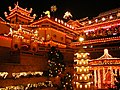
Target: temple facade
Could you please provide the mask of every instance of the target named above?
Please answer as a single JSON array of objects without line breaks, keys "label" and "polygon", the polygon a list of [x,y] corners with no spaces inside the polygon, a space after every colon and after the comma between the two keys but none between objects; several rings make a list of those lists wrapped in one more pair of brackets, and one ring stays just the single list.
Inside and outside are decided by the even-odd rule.
[{"label": "temple facade", "polygon": [[[90,20],[88,17],[82,19],[76,20],[69,20],[68,22],[64,22],[63,20],[45,15],[44,17],[40,17],[37,21],[35,18],[36,18],[36,14],[33,14],[33,16],[31,16],[32,12],[32,8],[29,9],[31,10],[24,9],[18,5],[18,1],[13,9],[9,6],[9,13],[5,12],[4,13],[6,18],[5,20],[1,18],[0,19],[0,52],[0,64],[1,62],[0,68],[2,68],[0,72],[0,88],[4,88],[2,89],[9,88],[14,88],[11,86],[17,86],[16,87],[30,89],[30,86],[34,87],[33,83],[37,86],[40,81],[40,85],[42,85],[46,87],[52,87],[52,90],[54,89],[52,84],[57,84],[53,81],[57,79],[58,78],[53,78],[48,80],[48,78],[42,76],[44,71],[48,69],[47,65],[47,61],[46,54],[50,48],[51,47],[53,46],[57,48],[63,53],[64,57],[64,61],[66,64],[66,71],[64,72],[70,72],[73,76],[74,72],[74,66],[73,68],[74,57],[74,53],[78,51],[81,47],[88,53],[90,53],[90,60],[89,62],[90,70],[92,73],[93,83],[95,88],[105,88],[112,87],[114,84],[115,79],[114,76],[119,74],[120,66],[119,68],[120,58],[120,53],[119,55],[120,47],[119,48],[120,40],[120,8],[112,10],[105,12],[102,13]],[[79,37],[83,37],[84,41],[80,42],[78,41]],[[50,83],[46,86],[44,82],[48,81]],[[31,77],[32,75],[35,76],[37,75],[41,77]],[[104,50],[104,56],[100,57],[103,53]],[[109,55],[107,50],[109,50],[110,55]],[[27,79],[27,82],[23,82],[26,81]],[[115,57],[117,58],[112,58]]]}]

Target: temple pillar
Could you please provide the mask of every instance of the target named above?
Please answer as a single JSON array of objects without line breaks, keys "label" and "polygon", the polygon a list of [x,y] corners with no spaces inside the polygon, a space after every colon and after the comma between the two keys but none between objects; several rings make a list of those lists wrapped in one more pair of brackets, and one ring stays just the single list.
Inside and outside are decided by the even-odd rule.
[{"label": "temple pillar", "polygon": [[94,86],[96,87],[97,82],[97,78],[96,69],[94,71]]},{"label": "temple pillar", "polygon": [[105,79],[105,68],[103,66],[103,82],[106,82],[104,81]]},{"label": "temple pillar", "polygon": [[111,68],[111,87],[114,83],[114,79],[113,72],[113,68]]},{"label": "temple pillar", "polygon": [[98,88],[101,88],[101,80],[100,69],[98,69]]}]

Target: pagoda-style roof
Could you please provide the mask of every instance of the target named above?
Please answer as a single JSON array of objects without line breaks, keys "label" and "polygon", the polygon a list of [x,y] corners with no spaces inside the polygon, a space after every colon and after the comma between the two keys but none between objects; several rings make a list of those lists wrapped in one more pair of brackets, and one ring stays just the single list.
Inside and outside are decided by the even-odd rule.
[{"label": "pagoda-style roof", "polygon": [[117,13],[119,13],[120,12],[120,8],[115,8],[117,9],[113,9],[99,14],[100,15],[96,18],[101,17],[111,15]]},{"label": "pagoda-style roof", "polygon": [[67,23],[75,27],[76,28],[84,27],[83,26],[81,23],[80,24],[78,20],[73,21],[75,20],[69,20]]},{"label": "pagoda-style roof", "polygon": [[108,49],[104,49],[104,54],[100,57],[95,60],[101,60],[110,59],[108,60],[113,59],[120,59],[120,58],[116,58],[111,56],[108,52]]},{"label": "pagoda-style roof", "polygon": [[116,58],[111,56],[108,52],[108,49],[104,49],[104,54],[100,57],[96,59],[93,59],[89,61],[89,65],[96,66],[105,66],[116,65],[120,65],[120,58]]},{"label": "pagoda-style roof", "polygon": [[71,25],[64,22],[62,22],[64,21],[56,18],[55,19],[47,17],[46,15],[45,17],[43,17],[38,20],[37,20],[30,24],[32,27],[32,25],[36,25],[37,26],[38,25],[39,27],[41,23],[48,22],[53,24],[54,25],[64,28],[72,33],[77,34],[78,34],[75,30],[75,28]]},{"label": "pagoda-style roof", "polygon": [[[32,18],[30,15],[32,12],[32,8],[29,9],[31,10],[27,10],[27,8],[24,9],[19,6],[18,3],[18,1],[16,5],[15,3],[15,6],[12,10],[10,5],[9,8],[10,14],[7,15],[7,12],[3,13],[5,14],[7,20],[10,20],[10,18],[15,16],[16,15],[17,15],[23,18],[26,18],[26,19],[31,21],[34,20],[35,16],[35,14]],[[25,17],[23,17],[23,16],[24,16]]]}]

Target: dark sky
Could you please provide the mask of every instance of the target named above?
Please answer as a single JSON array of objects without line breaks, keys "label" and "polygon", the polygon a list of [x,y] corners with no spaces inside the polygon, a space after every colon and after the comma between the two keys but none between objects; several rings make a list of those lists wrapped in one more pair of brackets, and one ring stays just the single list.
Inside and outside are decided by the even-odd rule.
[{"label": "dark sky", "polygon": [[72,20],[73,19],[78,19],[86,17],[91,17],[89,18],[97,16],[100,12],[102,12],[113,9],[118,8],[120,8],[120,0],[4,0],[0,0],[0,16],[4,18],[3,15],[4,17],[4,11],[7,11],[8,13],[8,6],[12,6],[12,8],[14,7],[14,3],[17,3],[15,2],[19,1],[19,6],[23,7],[24,8],[29,8],[27,9],[33,8],[33,13],[36,13],[38,18],[42,14],[44,14],[41,12],[48,10],[50,10],[50,8],[52,5],[56,5],[57,6],[57,10],[54,14],[55,17],[62,19],[63,16],[66,11],[70,11],[73,16]]}]

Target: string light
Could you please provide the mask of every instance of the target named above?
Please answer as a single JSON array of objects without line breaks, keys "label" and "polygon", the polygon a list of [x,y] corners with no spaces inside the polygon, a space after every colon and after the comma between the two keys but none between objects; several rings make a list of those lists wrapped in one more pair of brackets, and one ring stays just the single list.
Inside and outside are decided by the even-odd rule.
[{"label": "string light", "polygon": [[44,81],[46,82],[33,83],[35,84],[31,83],[30,83],[26,85],[22,85],[12,86],[8,86],[4,88],[0,88],[0,90],[28,90],[32,88],[42,87],[40,88],[47,87],[53,87],[53,85],[51,81]]},{"label": "string light", "polygon": [[29,75],[35,76],[38,75],[42,76],[43,74],[43,72],[21,72],[19,73],[12,73],[12,75],[15,79],[19,78],[23,76],[25,77]]},{"label": "string light", "polygon": [[8,72],[0,72],[0,77],[4,78],[4,79],[8,76]]}]

